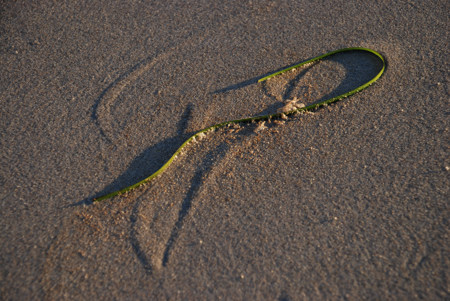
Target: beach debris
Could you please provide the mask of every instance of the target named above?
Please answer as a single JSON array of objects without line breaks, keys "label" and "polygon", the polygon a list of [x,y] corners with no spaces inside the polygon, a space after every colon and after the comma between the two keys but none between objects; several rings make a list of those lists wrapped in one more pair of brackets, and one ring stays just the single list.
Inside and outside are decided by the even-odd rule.
[{"label": "beach debris", "polygon": [[242,128],[240,124],[236,123],[233,123],[228,125],[229,129],[228,132],[231,133],[238,133]]},{"label": "beach debris", "polygon": [[[260,116],[256,116],[240,120],[233,120],[216,124],[201,131],[204,132],[214,132],[225,125],[242,122],[254,124],[255,122],[272,117],[275,119],[274,122],[284,122],[281,113],[285,116],[300,113],[306,113],[313,114],[312,110],[320,106],[337,101],[354,94],[366,88],[377,80],[381,76],[385,69],[386,65],[383,56],[377,52],[373,50],[365,48],[344,48],[333,51],[327,53],[308,60],[308,63],[313,63],[332,55],[343,52],[359,50],[371,53],[378,57],[382,63],[382,67],[378,73],[371,79],[365,83],[345,93],[329,99],[317,101],[314,105],[306,106],[298,101],[296,97],[286,102],[282,108],[275,114]],[[175,157],[183,153],[184,149],[189,142],[195,142],[196,138],[199,134],[195,134],[187,139],[170,159],[159,169],[155,172],[139,182],[131,185],[124,188],[101,196],[94,199],[93,202],[97,202],[114,197],[114,196],[123,195],[132,190],[160,176],[168,167],[171,164]],[[103,92],[102,98],[108,99],[113,94],[117,94],[127,85],[142,73],[154,64],[146,63],[143,66],[134,70],[126,76],[119,78],[115,84]],[[292,66],[270,74],[264,77],[258,79],[258,82],[263,82],[271,78],[295,68]],[[255,133],[267,129],[264,122],[259,122],[255,128]],[[308,64],[305,62],[294,66],[296,68]],[[281,95],[276,95],[276,99],[281,101],[283,96]],[[449,170],[450,168],[446,165],[444,170]],[[275,129],[270,132],[277,132]],[[154,92],[158,94],[159,90]]]},{"label": "beach debris", "polygon": [[257,133],[266,129],[268,128],[265,125],[265,121],[263,121],[259,123],[255,130],[256,134]]},{"label": "beach debris", "polygon": [[206,133],[204,132],[202,132],[198,134],[197,137],[198,140],[202,140],[205,136],[206,138]]},{"label": "beach debris", "polygon": [[199,133],[193,136],[191,140],[192,143],[196,143],[206,137],[207,132],[209,132],[209,129],[208,131]]},{"label": "beach debris", "polygon": [[299,98],[298,100],[296,96],[292,99],[287,101],[283,107],[279,109],[279,112],[282,113],[286,113],[294,110],[297,109],[305,107],[305,105],[304,104],[299,102]]},{"label": "beach debris", "polygon": [[305,106],[305,104],[301,103],[297,103],[296,106],[298,108],[304,108]]}]

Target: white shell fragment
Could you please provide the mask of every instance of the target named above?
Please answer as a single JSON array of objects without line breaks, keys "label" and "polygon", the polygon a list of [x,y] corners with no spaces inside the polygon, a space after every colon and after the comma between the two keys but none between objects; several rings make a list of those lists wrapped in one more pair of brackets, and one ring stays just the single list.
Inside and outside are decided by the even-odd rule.
[{"label": "white shell fragment", "polygon": [[206,135],[203,131],[201,134],[200,132],[197,136],[198,140],[200,140],[204,138],[205,136],[206,138]]},{"label": "white shell fragment", "polygon": [[296,96],[292,99],[287,101],[285,105],[279,110],[279,112],[284,113],[286,113],[292,111],[296,109],[305,107],[306,106],[302,103],[300,103]]},{"label": "white shell fragment", "polygon": [[265,126],[265,121],[262,122],[260,122],[257,127],[256,126],[255,132],[259,132],[264,130],[268,128]]}]

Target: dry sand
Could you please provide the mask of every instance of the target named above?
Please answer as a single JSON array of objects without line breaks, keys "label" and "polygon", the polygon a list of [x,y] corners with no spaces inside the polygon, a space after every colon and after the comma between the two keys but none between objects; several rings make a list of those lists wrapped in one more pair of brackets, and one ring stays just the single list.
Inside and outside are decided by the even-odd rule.
[{"label": "dry sand", "polygon": [[[388,299],[449,299],[449,161],[448,22],[449,2],[373,1],[186,1],[151,3],[144,1],[37,1],[5,1],[1,4],[0,155],[0,237],[1,247],[0,300],[167,299],[173,300],[226,299],[308,300],[315,299],[383,300]],[[160,178],[143,188],[98,204],[90,204],[92,197],[121,188],[154,172],[192,132],[222,121],[278,111],[285,101],[297,96],[306,104],[347,90],[374,74],[379,66],[371,56],[350,52],[258,85],[258,76],[338,48],[354,46],[370,47],[387,57],[387,73],[375,84],[357,95],[310,114],[295,116],[283,124],[265,123],[266,129],[255,132],[256,124],[216,131],[189,148]]]}]

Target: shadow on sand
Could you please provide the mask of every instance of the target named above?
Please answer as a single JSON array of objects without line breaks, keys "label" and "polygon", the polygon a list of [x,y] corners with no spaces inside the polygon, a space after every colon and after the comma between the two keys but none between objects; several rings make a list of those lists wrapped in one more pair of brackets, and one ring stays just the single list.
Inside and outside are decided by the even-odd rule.
[{"label": "shadow on sand", "polygon": [[[116,191],[133,184],[147,177],[155,172],[166,162],[184,141],[194,134],[194,132],[185,133],[189,121],[192,117],[193,104],[189,102],[177,126],[177,135],[160,142],[146,149],[133,160],[125,172],[105,188],[81,201],[68,206],[68,207],[91,204],[94,198]],[[357,51],[351,51],[337,54],[323,60],[332,61],[342,65],[346,70],[346,75],[335,89],[312,103],[316,103],[340,95],[361,85],[369,80],[378,73],[382,65],[379,60],[375,55],[369,53]],[[284,93],[281,99],[286,100],[292,98],[292,94],[298,81],[313,68],[317,63],[307,66],[294,78],[288,82]],[[243,88],[252,84],[256,84],[259,79],[269,74],[288,67],[288,66],[282,68],[248,80],[211,92],[211,94],[217,94],[224,93]],[[285,104],[279,101],[270,105],[256,115],[264,115],[274,113]],[[262,84],[262,91],[269,97],[274,97],[268,90],[264,81]],[[93,108],[95,119],[96,115],[95,111],[98,106],[99,98]],[[297,65],[298,62],[289,66]]]},{"label": "shadow on sand", "polygon": [[[148,148],[133,160],[128,169],[113,182],[95,195],[70,206],[76,206],[92,203],[93,198],[127,187],[149,176],[162,166],[172,155],[180,145],[194,133],[184,133],[188,123],[191,118],[193,105],[189,103],[177,125],[177,135],[167,139]],[[346,70],[346,75],[335,89],[314,102],[319,102],[340,95],[361,85],[369,80],[380,71],[381,66],[378,60],[370,54],[358,55],[352,55],[352,51],[338,54],[326,59],[341,64]],[[229,147],[223,143],[208,153],[202,163],[198,167],[191,180],[190,187],[185,196],[179,209],[178,217],[167,240],[162,260],[163,267],[168,264],[171,251],[176,241],[185,218],[189,213],[193,201],[202,184],[202,180],[210,171],[216,161],[224,157]],[[153,268],[149,257],[140,245],[136,226],[140,201],[134,205],[130,219],[131,223],[131,230],[130,237],[133,250],[147,273],[152,273]],[[313,68],[315,64],[307,67],[288,83],[282,98],[284,100],[292,98],[292,94],[298,81]],[[235,90],[256,83],[263,76],[232,85],[211,93],[223,93]],[[278,108],[282,107],[284,103],[280,102],[269,106],[262,111],[260,115],[275,113]],[[272,97],[265,84],[263,82],[262,89],[265,94]],[[289,300],[288,296],[281,296],[279,300]]]}]

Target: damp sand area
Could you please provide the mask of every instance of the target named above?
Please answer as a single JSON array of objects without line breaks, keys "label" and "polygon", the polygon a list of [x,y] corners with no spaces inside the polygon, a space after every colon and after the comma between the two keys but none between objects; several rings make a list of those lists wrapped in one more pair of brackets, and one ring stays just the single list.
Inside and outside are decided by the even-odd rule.
[{"label": "damp sand area", "polygon": [[[237,3],[199,1],[86,3],[30,3],[16,1],[4,4],[1,12],[0,169],[0,298],[7,300],[33,299],[56,300],[102,299],[165,300],[225,300],[448,299],[449,145],[447,35],[449,5],[444,0],[428,4],[402,2],[392,3],[248,1]],[[159,169],[186,139],[198,131],[219,122],[286,111],[288,107],[300,107],[350,91],[375,75],[380,68],[379,61],[369,54],[357,52],[343,53],[258,83],[260,77],[327,52],[346,47],[368,47],[381,53],[387,60],[387,69],[378,81],[360,93],[314,111],[261,122],[228,126],[214,131],[188,145],[164,173],[150,183],[125,194],[94,204],[92,199],[136,183]]]}]

